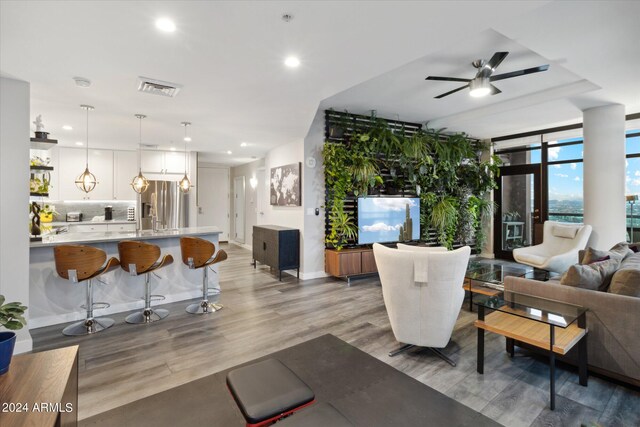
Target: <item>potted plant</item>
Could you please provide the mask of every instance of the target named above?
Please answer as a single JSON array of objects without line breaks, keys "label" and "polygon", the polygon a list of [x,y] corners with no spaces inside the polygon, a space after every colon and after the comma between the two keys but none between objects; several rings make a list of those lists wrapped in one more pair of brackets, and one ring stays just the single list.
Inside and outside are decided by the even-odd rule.
[{"label": "potted plant", "polygon": [[52,222],[54,217],[58,215],[58,213],[55,209],[55,206],[51,205],[45,204],[39,214],[41,222],[43,223],[47,223]]},{"label": "potted plant", "polygon": [[0,332],[0,375],[4,374],[8,371],[14,349],[16,337],[14,330],[18,330],[27,324],[23,315],[27,308],[19,302],[13,302],[5,304],[5,297],[0,294],[0,326],[1,326],[11,331],[5,332]]}]

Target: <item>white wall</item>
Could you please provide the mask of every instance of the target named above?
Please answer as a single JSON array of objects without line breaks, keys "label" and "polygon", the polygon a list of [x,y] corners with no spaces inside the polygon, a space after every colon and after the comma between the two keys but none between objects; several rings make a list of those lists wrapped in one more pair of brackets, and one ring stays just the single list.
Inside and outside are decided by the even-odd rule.
[{"label": "white wall", "polygon": [[[298,162],[303,162],[304,148],[302,141],[287,144],[277,147],[268,152],[265,158],[265,182],[258,185],[263,185],[264,194],[266,198],[264,214],[258,219],[259,224],[265,224],[276,225],[299,229],[300,230],[301,262],[301,278],[305,278],[304,274],[305,268],[304,244],[306,237],[304,231],[304,227],[303,206],[295,207],[273,206],[269,204],[269,191],[270,171],[272,168]],[[303,188],[305,184],[306,178],[304,168],[302,168],[301,177]],[[304,206],[306,196],[303,189],[302,200]]]},{"label": "white wall", "polygon": [[[230,175],[231,175],[230,184],[230,194],[234,194],[234,178],[245,176],[245,218],[244,247],[251,247],[252,241],[253,226],[257,224],[258,211],[257,208],[257,188],[252,188],[250,184],[250,179],[256,176],[257,168],[264,167],[265,159],[258,159],[258,160],[242,165],[231,168]],[[230,228],[230,236],[235,236],[235,221],[231,221]],[[235,216],[234,204],[231,203],[230,210],[232,220]],[[257,185],[264,185],[264,182],[260,183]]]},{"label": "white wall", "polygon": [[[304,278],[307,279],[326,276],[324,269],[325,212],[324,214],[325,192],[324,171],[322,153],[322,148],[324,144],[324,110],[322,106],[317,111],[308,133],[304,141],[304,158],[313,157],[316,161],[316,165],[313,169],[304,164],[303,196],[305,237],[304,242]],[[315,215],[315,209],[319,209],[319,215]]]},{"label": "white wall", "polygon": [[[27,208],[29,201],[29,186],[30,86],[27,82],[1,77],[0,82],[0,294],[4,295],[8,302],[18,301],[29,307],[29,244]],[[17,332],[16,354],[32,350],[32,341],[27,327]],[[29,310],[26,315],[28,321]]]}]

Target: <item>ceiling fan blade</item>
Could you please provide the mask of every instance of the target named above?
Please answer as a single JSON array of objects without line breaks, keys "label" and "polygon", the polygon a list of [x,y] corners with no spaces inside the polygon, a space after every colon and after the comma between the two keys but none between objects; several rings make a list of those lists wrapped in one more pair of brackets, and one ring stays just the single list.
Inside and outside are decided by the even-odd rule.
[{"label": "ceiling fan blade", "polygon": [[425,80],[447,81],[464,82],[470,82],[471,80],[472,79],[467,79],[451,77],[428,76]]},{"label": "ceiling fan blade", "polygon": [[491,91],[491,95],[495,95],[501,93],[502,91],[495,86],[494,85],[490,85]]},{"label": "ceiling fan blade", "polygon": [[468,84],[463,86],[447,92],[433,98],[437,99],[440,99],[454,93],[466,88],[470,86]]},{"label": "ceiling fan blade", "polygon": [[498,67],[502,61],[506,58],[509,53],[510,52],[496,52],[488,62],[487,65],[489,68],[494,69]]},{"label": "ceiling fan blade", "polygon": [[540,66],[511,72],[493,76],[489,77],[491,82],[525,75],[545,71],[549,69],[549,65],[544,65]]}]

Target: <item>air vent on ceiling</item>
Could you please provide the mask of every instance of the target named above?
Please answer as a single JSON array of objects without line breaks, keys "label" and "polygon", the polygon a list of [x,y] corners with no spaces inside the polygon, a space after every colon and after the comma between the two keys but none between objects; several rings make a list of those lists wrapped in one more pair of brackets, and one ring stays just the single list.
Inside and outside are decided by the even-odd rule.
[{"label": "air vent on ceiling", "polygon": [[159,146],[157,145],[159,144],[142,144],[142,148],[143,147],[146,149],[150,149],[157,150]]},{"label": "air vent on ceiling", "polygon": [[144,77],[140,76],[139,81],[138,91],[145,93],[169,97],[175,97],[178,93],[182,87],[182,85],[178,84]]}]

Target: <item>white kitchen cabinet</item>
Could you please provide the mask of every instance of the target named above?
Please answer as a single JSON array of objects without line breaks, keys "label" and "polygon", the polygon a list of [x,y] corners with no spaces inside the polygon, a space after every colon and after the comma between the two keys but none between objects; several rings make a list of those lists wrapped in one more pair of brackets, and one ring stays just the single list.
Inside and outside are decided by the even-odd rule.
[{"label": "white kitchen cabinet", "polygon": [[58,153],[59,157],[58,161],[59,165],[58,172],[58,197],[62,200],[111,200],[113,197],[113,151],[109,150],[89,150],[89,170],[96,176],[97,182],[96,187],[90,193],[85,193],[76,186],[75,181],[79,175],[83,174],[86,163],[86,153],[84,149],[80,149],[60,147]]},{"label": "white kitchen cabinet", "polygon": [[149,173],[163,173],[164,169],[164,151],[142,151],[141,163],[142,171]]},{"label": "white kitchen cabinet", "polygon": [[185,165],[185,156],[183,152],[161,151],[143,151],[141,164],[143,172],[155,174],[183,174]]},{"label": "white kitchen cabinet", "polygon": [[113,151],[113,200],[136,200],[137,194],[133,189],[130,184],[132,180],[139,172],[138,163],[138,156],[136,151]]},{"label": "white kitchen cabinet", "polygon": [[165,172],[170,173],[183,174],[185,170],[185,157],[184,152],[165,152]]},{"label": "white kitchen cabinet", "polygon": [[68,226],[69,233],[77,233],[98,232],[108,232],[108,224],[95,224],[85,223],[83,224],[74,224]]},{"label": "white kitchen cabinet", "polygon": [[130,224],[107,224],[107,231],[115,231],[128,232],[132,232],[136,231],[136,226],[135,222]]}]

